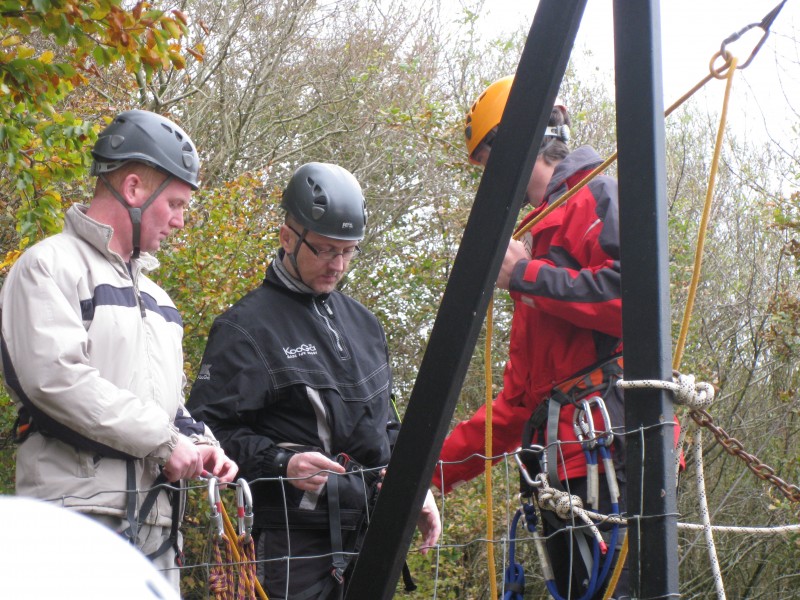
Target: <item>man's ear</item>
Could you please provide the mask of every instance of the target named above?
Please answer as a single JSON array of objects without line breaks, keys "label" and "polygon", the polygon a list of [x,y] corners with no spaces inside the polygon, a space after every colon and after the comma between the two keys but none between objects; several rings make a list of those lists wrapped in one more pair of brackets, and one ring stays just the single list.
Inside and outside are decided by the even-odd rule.
[{"label": "man's ear", "polygon": [[125,176],[121,186],[120,193],[129,205],[135,207],[144,202],[141,192],[143,186],[143,182],[141,178],[138,174],[132,172]]},{"label": "man's ear", "polygon": [[282,247],[287,254],[293,254],[295,245],[292,239],[293,233],[286,224],[282,224],[279,231],[279,239]]}]

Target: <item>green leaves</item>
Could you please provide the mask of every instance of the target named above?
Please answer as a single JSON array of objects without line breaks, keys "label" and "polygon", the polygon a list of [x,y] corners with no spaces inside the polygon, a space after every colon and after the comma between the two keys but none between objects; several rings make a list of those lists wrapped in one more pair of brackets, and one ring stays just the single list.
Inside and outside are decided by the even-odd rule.
[{"label": "green leaves", "polygon": [[[188,31],[188,19],[182,12],[153,10],[149,2],[139,2],[130,10],[124,9],[122,0],[1,0],[0,5],[0,195],[14,211],[19,239],[31,243],[60,229],[61,196],[56,189],[86,176],[90,160],[88,152],[102,124],[96,116],[119,109],[110,96],[94,93],[89,86],[92,81],[121,66],[130,77],[121,87],[131,87],[137,82],[149,83],[157,72],[171,68],[182,69],[186,64],[186,54],[202,59],[202,47],[185,50],[182,43]],[[4,247],[0,256],[13,249]],[[78,110],[66,110],[66,106],[76,106]]]}]

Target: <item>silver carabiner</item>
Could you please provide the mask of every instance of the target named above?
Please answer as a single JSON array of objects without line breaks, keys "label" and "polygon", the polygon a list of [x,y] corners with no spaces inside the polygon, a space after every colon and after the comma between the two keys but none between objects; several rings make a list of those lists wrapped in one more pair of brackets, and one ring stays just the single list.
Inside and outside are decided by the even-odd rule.
[{"label": "silver carabiner", "polygon": [[243,478],[239,478],[236,483],[237,489],[237,505],[238,535],[244,535],[244,543],[250,543],[254,519],[253,510],[253,503],[251,491],[248,482]]},{"label": "silver carabiner", "polygon": [[537,452],[541,453],[541,459],[543,462],[543,468],[546,472],[546,460],[543,447],[536,445],[531,445],[523,450],[520,446],[514,453],[514,457],[517,463],[523,478],[528,485],[533,488],[541,487],[542,483],[539,481],[532,479],[526,465],[521,461],[520,455],[523,451],[528,452]]},{"label": "silver carabiner", "polygon": [[591,450],[597,446],[596,433],[591,407],[591,401],[595,397],[588,399],[583,399],[577,404],[573,417],[573,428],[577,440],[587,447],[585,448]]},{"label": "silver carabiner", "polygon": [[210,519],[213,525],[215,525],[217,532],[217,536],[221,538],[224,536],[224,528],[222,516],[223,507],[219,491],[219,483],[217,477],[211,476],[208,480],[208,494],[210,509]]}]

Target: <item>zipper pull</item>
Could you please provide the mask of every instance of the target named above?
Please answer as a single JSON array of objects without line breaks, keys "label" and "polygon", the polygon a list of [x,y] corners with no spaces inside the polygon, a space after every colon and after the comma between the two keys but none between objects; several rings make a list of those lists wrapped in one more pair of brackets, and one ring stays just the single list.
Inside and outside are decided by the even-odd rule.
[{"label": "zipper pull", "polygon": [[332,310],[329,305],[328,305],[326,300],[321,300],[322,304],[329,317],[334,318],[334,314]]}]

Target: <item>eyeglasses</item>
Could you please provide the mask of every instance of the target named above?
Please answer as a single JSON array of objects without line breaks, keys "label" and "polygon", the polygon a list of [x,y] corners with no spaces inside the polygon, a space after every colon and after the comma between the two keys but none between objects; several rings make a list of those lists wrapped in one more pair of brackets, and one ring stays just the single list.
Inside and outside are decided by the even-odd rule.
[{"label": "eyeglasses", "polygon": [[319,259],[328,262],[335,260],[338,256],[342,256],[344,260],[348,261],[351,260],[360,254],[361,250],[358,245],[340,252],[333,250],[319,250],[306,240],[304,235],[302,235],[293,228],[287,224],[287,226],[292,232],[296,234],[302,243],[306,245],[311,252]]}]

